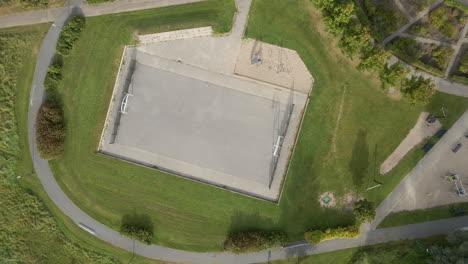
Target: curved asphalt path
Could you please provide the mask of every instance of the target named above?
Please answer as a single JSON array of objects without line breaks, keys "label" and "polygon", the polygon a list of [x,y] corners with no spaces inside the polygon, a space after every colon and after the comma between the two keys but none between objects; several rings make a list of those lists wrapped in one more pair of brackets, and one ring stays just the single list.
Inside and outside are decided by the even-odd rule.
[{"label": "curved asphalt path", "polygon": [[404,239],[413,239],[448,232],[466,226],[468,222],[468,217],[461,217],[398,227],[365,232],[360,237],[353,239],[337,239],[320,243],[316,245],[305,245],[288,248],[277,248],[261,252],[237,255],[228,252],[212,253],[199,253],[176,250],[155,245],[147,245],[135,242],[93,219],[76,206],[65,194],[55,180],[47,162],[41,158],[36,150],[35,131],[35,121],[40,106],[44,99],[45,91],[43,85],[47,70],[54,56],[55,48],[61,29],[70,15],[81,11],[79,7],[83,0],[72,0],[67,8],[63,8],[54,21],[55,26],[50,28],[42,44],[37,60],[30,97],[30,102],[28,114],[28,140],[33,164],[37,174],[45,190],[51,199],[60,210],[77,224],[82,223],[94,230],[96,237],[115,246],[145,257],[173,262],[196,263],[255,263],[301,256],[316,254],[349,248],[375,244]]}]

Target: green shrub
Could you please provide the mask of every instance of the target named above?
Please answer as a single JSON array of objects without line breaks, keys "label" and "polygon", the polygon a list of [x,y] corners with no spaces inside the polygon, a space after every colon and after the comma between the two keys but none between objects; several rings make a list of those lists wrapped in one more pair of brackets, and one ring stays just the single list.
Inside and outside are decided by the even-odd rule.
[{"label": "green shrub", "polygon": [[137,225],[133,225],[128,223],[124,223],[121,227],[120,233],[129,237],[147,244],[151,244],[153,235],[153,232],[147,228],[143,226]]},{"label": "green shrub", "polygon": [[417,24],[412,27],[411,28],[411,32],[412,34],[421,36],[428,37],[429,35],[428,25],[421,24]]},{"label": "green shrub", "polygon": [[332,34],[337,35],[343,32],[352,21],[355,14],[354,3],[350,1],[319,0],[314,0],[313,2],[316,7],[322,12],[323,18],[323,22],[327,30]]},{"label": "green shrub", "polygon": [[446,23],[442,25],[439,30],[440,30],[441,33],[448,38],[454,38],[457,32],[455,25],[454,25],[451,23]]},{"label": "green shrub", "polygon": [[434,88],[435,86],[432,80],[421,77],[412,76],[411,78],[403,81],[401,89],[401,93],[404,99],[413,104],[427,104],[432,96],[435,92]]},{"label": "green shrub", "polygon": [[64,55],[68,55],[71,51],[75,42],[78,40],[81,32],[85,26],[85,18],[76,16],[73,16],[70,20],[63,28],[59,37],[57,45],[57,53]]},{"label": "green shrub", "polygon": [[357,68],[358,70],[367,71],[371,71],[380,72],[385,65],[385,63],[388,58],[390,54],[386,51],[382,49],[375,46],[372,46],[367,48],[363,51],[361,55],[361,59],[360,63]]},{"label": "green shrub", "polygon": [[356,202],[354,206],[353,213],[358,221],[363,223],[364,222],[371,222],[374,220],[376,213],[374,203],[364,199],[357,202]]},{"label": "green shrub", "polygon": [[457,0],[446,0],[444,4],[451,7],[457,8],[464,12],[464,13],[468,13],[468,6],[461,3]]},{"label": "green shrub", "polygon": [[422,54],[421,53],[421,48],[417,42],[413,39],[409,38],[398,38],[390,43],[388,47],[389,49],[390,50],[398,56],[407,61],[411,63],[412,63],[420,58]]},{"label": "green shrub", "polygon": [[327,228],[329,229],[323,230],[312,230],[305,233],[305,240],[310,244],[314,244],[318,243],[322,241],[330,240],[338,238],[354,238],[359,236],[360,234],[359,227],[355,225],[349,225],[351,226],[340,227],[333,229]]},{"label": "green shrub", "polygon": [[361,26],[356,24],[352,24],[343,32],[337,46],[341,49],[344,54],[351,58],[358,54],[361,54],[364,50],[369,48],[372,44],[370,42],[371,36],[370,38],[369,28]]},{"label": "green shrub", "polygon": [[47,101],[41,107],[39,111],[36,123],[36,136],[37,146],[40,154],[43,159],[49,160],[56,159],[60,158],[64,150],[65,130],[65,125],[63,111],[57,103],[53,102]]},{"label": "green shrub", "polygon": [[57,89],[62,79],[62,65],[59,63],[55,63],[51,65],[50,65],[48,69],[46,77],[44,82],[44,86],[48,92],[55,92]]},{"label": "green shrub", "polygon": [[431,54],[432,60],[434,60],[438,66],[438,68],[442,70],[445,69],[451,56],[453,52],[453,51],[451,48],[443,46],[440,46],[433,50]]},{"label": "green shrub", "polygon": [[382,88],[387,89],[388,87],[392,87],[399,86],[409,71],[407,70],[403,67],[401,62],[399,62],[390,66],[390,67],[386,64],[379,73],[379,76],[382,83]]},{"label": "green shrub", "polygon": [[444,24],[448,22],[448,17],[445,8],[439,8],[435,10],[430,12],[429,17],[429,22],[437,28],[441,28]]},{"label": "green shrub", "polygon": [[461,73],[466,74],[468,75],[468,52],[465,52],[462,56],[459,64],[458,69]]},{"label": "green shrub", "polygon": [[287,241],[287,237],[284,233],[278,232],[247,231],[249,232],[242,232],[234,233],[230,234],[224,245],[224,250],[236,253],[254,252],[276,247],[284,245]]}]

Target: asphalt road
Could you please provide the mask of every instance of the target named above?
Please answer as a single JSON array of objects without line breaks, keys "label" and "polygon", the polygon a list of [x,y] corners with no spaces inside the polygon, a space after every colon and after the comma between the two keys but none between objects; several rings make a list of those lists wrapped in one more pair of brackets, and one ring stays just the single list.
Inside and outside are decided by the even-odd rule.
[{"label": "asphalt road", "polygon": [[[358,239],[337,239],[314,245],[308,245],[287,249],[281,248],[255,253],[237,255],[228,252],[214,253],[199,253],[176,250],[155,245],[146,245],[136,242],[134,252],[145,257],[173,262],[196,263],[254,263],[287,258],[298,256],[311,255],[343,249],[404,239],[413,239],[446,232],[466,226],[468,222],[468,217],[460,217],[431,222],[372,231],[363,233]],[[60,33],[60,29],[64,24],[69,15],[80,10],[73,8],[81,4],[83,0],[71,1],[69,8],[62,8],[53,21],[56,26],[52,26],[48,32],[42,44],[36,65],[30,97],[30,103],[28,115],[28,131],[29,145],[35,170],[45,190],[51,199],[62,212],[77,224],[81,223],[95,230],[95,236],[102,240],[128,251],[133,252],[134,241],[124,236],[91,218],[73,203],[65,194],[55,180],[49,167],[48,162],[40,158],[36,150],[35,133],[35,123],[38,110],[44,98],[44,90],[43,83],[47,69],[53,59],[56,43]],[[241,2],[250,0],[237,0]]]},{"label": "asphalt road", "polygon": [[[113,2],[100,4],[98,5],[81,5],[80,15],[88,17],[110,14],[120,13],[167,6],[191,3],[204,1],[206,0],[116,0]],[[0,16],[0,28],[4,28],[18,26],[43,23],[57,21],[67,8],[66,6],[61,8],[53,8],[33,11],[17,13],[9,15]],[[68,0],[67,5],[75,5],[76,0]],[[84,2],[79,0],[78,2]]]}]

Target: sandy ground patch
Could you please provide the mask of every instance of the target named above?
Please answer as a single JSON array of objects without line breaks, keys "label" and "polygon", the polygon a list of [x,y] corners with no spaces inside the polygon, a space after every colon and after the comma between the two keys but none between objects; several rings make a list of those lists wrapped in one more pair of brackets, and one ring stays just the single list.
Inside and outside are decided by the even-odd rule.
[{"label": "sandy ground patch", "polygon": [[266,82],[271,83],[305,93],[309,95],[313,82],[313,78],[299,56],[296,51],[280,47],[251,39],[242,40],[241,47],[234,72],[239,75]]},{"label": "sandy ground patch", "polygon": [[429,124],[425,121],[429,114],[430,113],[424,112],[420,114],[415,126],[411,129],[409,133],[403,141],[399,145],[395,150],[382,164],[380,168],[380,173],[384,174],[392,170],[407,153],[415,146],[422,142],[423,140],[432,136],[441,128],[441,123],[437,120],[434,124]]},{"label": "sandy ground patch", "polygon": [[351,210],[354,208],[354,204],[358,201],[364,199],[364,197],[353,192],[350,191],[346,193],[345,194],[340,200],[340,204],[344,207],[343,208],[347,210]]},{"label": "sandy ground patch", "polygon": [[[325,192],[324,194],[320,195],[319,200],[319,204],[320,202],[321,207],[330,208],[336,207],[336,200],[333,192]],[[329,200],[329,202],[327,203],[325,202],[325,198],[328,198]]]}]

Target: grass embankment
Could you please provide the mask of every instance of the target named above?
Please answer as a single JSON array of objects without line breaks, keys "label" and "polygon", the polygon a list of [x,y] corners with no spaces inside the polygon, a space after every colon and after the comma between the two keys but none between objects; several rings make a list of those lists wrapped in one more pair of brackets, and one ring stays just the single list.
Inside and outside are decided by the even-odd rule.
[{"label": "grass embankment", "polygon": [[[361,195],[379,204],[424,154],[416,149],[390,173],[382,178],[374,173],[383,161],[398,145],[415,123],[422,110],[438,111],[443,104],[450,113],[446,123],[450,126],[468,106],[467,100],[437,93],[429,105],[424,107],[416,107],[390,99],[380,91],[380,85],[373,76],[358,72],[348,60],[338,52],[333,41],[325,34],[320,32],[321,22],[315,13],[311,16],[312,9],[310,1],[284,0],[254,0],[246,35],[297,50],[315,78],[315,83],[280,205],[275,205],[123,162],[95,153],[108,106],[123,45],[131,43],[132,31],[150,32],[211,24],[223,29],[230,23],[229,12],[221,12],[226,1],[209,2],[123,14],[88,18],[86,28],[64,65],[64,77],[59,90],[63,95],[68,132],[63,160],[51,162],[56,179],[69,197],[92,217],[118,231],[123,215],[138,214],[151,217],[155,228],[153,242],[165,246],[194,251],[214,251],[222,249],[224,240],[229,232],[251,229],[270,230],[278,229],[286,232],[291,240],[303,239],[305,230],[352,224],[354,220],[350,210],[320,208],[317,197],[324,192],[332,190],[339,199],[338,204],[343,206],[345,194]],[[385,185],[365,193],[364,189],[374,184],[374,178]],[[337,122],[343,97],[341,120]]]},{"label": "grass embankment", "polygon": [[[384,228],[418,223],[431,221],[448,218],[455,217],[455,211],[460,210],[464,211],[468,211],[468,203],[459,203],[445,206],[441,206],[428,209],[411,211],[405,211],[391,214],[386,217],[378,227],[379,228]],[[458,216],[464,216],[463,214]]]},{"label": "grass embankment", "polygon": [[[117,263],[118,254],[96,253],[97,245],[90,247],[80,239],[71,239],[61,231],[62,224],[58,223],[44,203],[38,197],[47,198],[37,178],[33,173],[27,142],[27,120],[28,98],[38,51],[43,38],[50,25],[43,24],[33,26],[0,30],[0,54],[2,81],[0,88],[1,113],[0,132],[0,204],[2,209],[0,215],[0,262],[6,263]],[[84,234],[82,230],[77,230],[75,237]],[[61,221],[70,221],[61,216]],[[51,202],[45,202],[49,206]]]},{"label": "grass embankment", "polygon": [[426,263],[426,262],[429,257],[425,249],[435,244],[445,245],[448,243],[444,240],[444,236],[436,236],[430,238],[415,240],[407,240],[358,248],[354,248],[309,256],[268,262],[268,264],[327,264],[331,263],[350,264],[360,264],[364,263],[381,264],[393,263],[406,264]]},{"label": "grass embankment", "polygon": [[40,9],[60,7],[63,6],[66,0],[13,0],[0,0],[0,15],[6,15],[20,12],[36,10]]}]

